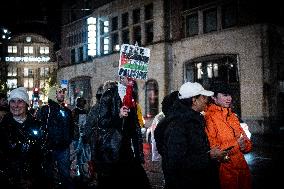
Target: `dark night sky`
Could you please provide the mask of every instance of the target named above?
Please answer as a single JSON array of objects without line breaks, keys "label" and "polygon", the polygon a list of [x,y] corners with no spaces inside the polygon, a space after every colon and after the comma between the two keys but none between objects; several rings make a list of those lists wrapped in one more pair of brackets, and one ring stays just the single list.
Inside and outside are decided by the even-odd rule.
[{"label": "dark night sky", "polygon": [[[60,39],[61,11],[61,2],[65,0],[2,0],[0,7],[0,27],[7,27],[14,35],[18,33],[27,32],[34,32],[43,35],[56,44],[60,44]],[[252,14],[256,12],[261,16],[261,20],[279,24],[280,23],[284,23],[283,19],[284,15],[284,8],[280,3],[281,1],[272,0],[268,1],[250,0],[239,0],[245,2],[250,2],[249,5],[253,7]],[[98,5],[112,0],[92,0],[94,1],[98,1],[94,4]],[[77,0],[68,0],[68,2],[72,2]]]},{"label": "dark night sky", "polygon": [[2,1],[1,3],[5,3],[0,6],[0,27],[5,27],[9,29],[12,33],[12,35],[16,35],[19,33],[27,32],[30,33],[36,33],[44,36],[48,39],[56,43],[56,49],[58,45],[60,40],[60,31],[61,17],[60,13],[61,5],[61,0],[10,0],[6,1]]}]

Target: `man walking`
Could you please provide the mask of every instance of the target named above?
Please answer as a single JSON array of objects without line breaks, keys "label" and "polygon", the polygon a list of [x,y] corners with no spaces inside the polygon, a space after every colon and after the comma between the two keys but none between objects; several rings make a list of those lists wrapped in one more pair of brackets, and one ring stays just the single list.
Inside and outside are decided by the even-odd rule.
[{"label": "man walking", "polygon": [[59,179],[55,175],[53,166],[56,162],[58,173],[60,180],[60,185],[62,182],[62,187],[66,189],[74,189],[70,176],[70,151],[69,146],[71,143],[74,136],[74,125],[71,110],[64,106],[65,91],[61,88],[55,86],[50,88],[48,95],[48,105],[43,106],[40,110],[38,114],[38,118],[42,121],[45,127],[47,133],[46,144],[46,150],[47,152],[45,166],[46,164],[46,173],[50,180],[51,185],[56,184],[55,179]]}]

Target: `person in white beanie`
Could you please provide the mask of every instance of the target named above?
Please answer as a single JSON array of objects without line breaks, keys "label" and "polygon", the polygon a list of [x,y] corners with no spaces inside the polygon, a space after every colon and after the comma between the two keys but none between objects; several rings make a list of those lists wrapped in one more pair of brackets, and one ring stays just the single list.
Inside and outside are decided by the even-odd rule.
[{"label": "person in white beanie", "polygon": [[22,87],[20,87],[11,91],[11,92],[8,98],[8,102],[10,107],[10,110],[13,115],[14,119],[18,120],[18,121],[22,122],[26,119],[29,103],[29,97],[26,88]]},{"label": "person in white beanie", "polygon": [[10,111],[5,115],[0,124],[0,183],[10,188],[40,188],[40,184],[43,179],[41,172],[42,172],[41,168],[43,153],[41,149],[44,136],[44,132],[41,129],[41,123],[33,118],[31,114],[28,113],[29,99],[27,91],[24,87],[20,87],[11,91],[11,92],[8,98],[9,109]]}]

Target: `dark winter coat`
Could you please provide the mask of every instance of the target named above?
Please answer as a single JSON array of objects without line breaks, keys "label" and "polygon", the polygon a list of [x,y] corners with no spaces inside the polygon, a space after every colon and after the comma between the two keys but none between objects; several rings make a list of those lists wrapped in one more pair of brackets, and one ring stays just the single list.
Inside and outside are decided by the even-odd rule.
[{"label": "dark winter coat", "polygon": [[128,114],[128,117],[124,118],[119,117],[120,108],[122,107],[122,103],[117,91],[117,87],[113,87],[115,88],[108,89],[102,96],[100,100],[98,110],[99,114],[98,116],[97,135],[97,139],[99,140],[113,132],[117,132],[121,135],[121,139],[117,140],[113,140],[114,144],[109,144],[120,149],[115,149],[118,151],[119,155],[118,159],[109,159],[109,155],[107,151],[101,153],[100,144],[98,144],[96,151],[96,160],[100,162],[111,163],[115,163],[116,161],[125,162],[135,159],[138,162],[144,162],[143,148],[142,141],[142,137],[140,128],[137,116],[136,109],[132,108]]},{"label": "dark winter coat", "polygon": [[212,162],[208,153],[210,149],[205,131],[204,118],[200,113],[195,111],[180,101],[177,101],[173,106],[174,110],[159,123],[155,131],[155,139],[157,144],[157,148],[162,157],[163,170],[166,181],[166,188],[174,189],[197,188],[215,188],[215,184],[218,183],[217,178],[217,170]]},{"label": "dark winter coat", "polygon": [[142,137],[137,115],[136,107],[131,108],[127,117],[123,118],[119,117],[120,108],[123,106],[116,86],[105,91],[100,100],[98,110],[99,114],[98,117],[98,122],[96,130],[95,161],[95,165],[98,175],[98,188],[106,189],[113,188],[119,188],[130,189],[134,188],[139,189],[150,189],[149,181],[145,171],[141,164],[144,163],[144,159]]},{"label": "dark winter coat", "polygon": [[99,112],[98,109],[99,105],[98,101],[94,106],[92,106],[88,114],[86,119],[86,123],[84,126],[83,134],[83,138],[86,142],[90,144],[91,150],[91,157],[94,162],[95,150],[95,131],[97,124],[97,120]]},{"label": "dark winter coat", "polygon": [[[0,125],[0,176],[1,180],[5,182],[11,187],[15,187],[18,185],[23,185],[22,180],[28,180],[32,182],[34,187],[35,181],[39,182],[40,176],[42,171],[41,166],[43,154],[42,148],[44,136],[43,130],[41,130],[41,126],[40,122],[34,119],[32,115],[28,114],[27,118],[23,123],[19,123],[14,120],[12,114],[8,112],[3,119]],[[2,181],[1,184],[6,185]]]},{"label": "dark winter coat", "polygon": [[64,106],[62,106],[55,102],[49,99],[48,103],[49,104],[44,106],[40,109],[38,113],[37,118],[42,121],[47,133],[47,146],[49,150],[55,149],[59,150],[68,148],[74,137],[74,122],[73,122],[71,110]]}]

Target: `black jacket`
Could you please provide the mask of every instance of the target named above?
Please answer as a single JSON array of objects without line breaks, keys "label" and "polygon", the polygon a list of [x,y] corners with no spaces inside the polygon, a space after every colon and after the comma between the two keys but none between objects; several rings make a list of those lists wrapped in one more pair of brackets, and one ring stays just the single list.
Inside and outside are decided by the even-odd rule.
[{"label": "black jacket", "polygon": [[55,102],[51,100],[49,100],[47,105],[43,106],[39,111],[37,115],[37,117],[43,124],[45,128],[47,135],[47,145],[48,149],[64,149],[69,148],[70,143],[71,143],[74,138],[74,122],[73,122],[71,110],[64,106],[62,106]]},{"label": "black jacket", "polygon": [[39,121],[35,120],[32,115],[28,114],[27,119],[23,123],[19,123],[14,120],[12,114],[8,112],[3,119],[0,125],[0,178],[9,182],[8,184],[12,183],[16,184],[21,182],[21,179],[25,179],[29,178],[33,180],[40,177],[42,171],[41,166],[43,158],[43,153],[42,148],[44,140],[44,133],[41,129],[41,125]]},{"label": "black jacket", "polygon": [[[113,87],[115,88],[108,89],[102,96],[99,103],[98,112],[98,124],[96,129],[97,133],[97,140],[104,138],[111,133],[115,131],[118,131],[122,138],[118,140],[114,140],[114,144],[109,144],[119,148],[118,151],[119,155],[118,160],[113,161],[126,162],[134,160],[141,163],[144,162],[143,146],[142,142],[142,137],[136,109],[132,108],[126,118],[120,118],[119,116],[120,108],[122,107],[122,103],[117,90],[117,87]],[[101,146],[99,143],[96,148],[96,153],[95,158],[97,162],[104,163],[113,163],[103,154],[108,153],[107,151],[102,152]],[[117,142],[121,143],[118,146]]]},{"label": "black jacket", "polygon": [[154,134],[157,145],[158,152],[161,153],[163,170],[165,176],[167,188],[173,189],[198,188],[213,188],[217,182],[217,170],[210,158],[209,151],[210,150],[209,145],[205,131],[204,118],[200,113],[195,111],[180,101],[177,101],[173,106],[174,111],[173,111],[158,124]]}]

